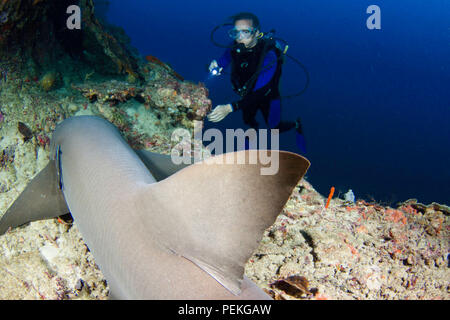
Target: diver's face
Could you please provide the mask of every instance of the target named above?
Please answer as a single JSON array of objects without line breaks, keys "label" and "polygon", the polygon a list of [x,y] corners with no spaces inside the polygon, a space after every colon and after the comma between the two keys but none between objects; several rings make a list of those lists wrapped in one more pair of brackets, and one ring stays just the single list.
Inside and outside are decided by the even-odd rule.
[{"label": "diver's face", "polygon": [[[251,20],[236,20],[234,28],[237,32],[238,30],[238,35],[236,39],[234,40],[238,43],[241,43],[245,45],[245,47],[250,48],[257,44],[257,37],[259,33],[258,31],[254,32],[251,31],[253,31],[252,22]],[[250,30],[250,36],[247,35]]]}]

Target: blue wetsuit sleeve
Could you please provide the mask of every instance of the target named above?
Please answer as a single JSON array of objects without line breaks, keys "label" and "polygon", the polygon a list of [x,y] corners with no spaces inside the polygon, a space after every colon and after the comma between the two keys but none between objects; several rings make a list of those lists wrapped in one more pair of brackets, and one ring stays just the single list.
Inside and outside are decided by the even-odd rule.
[{"label": "blue wetsuit sleeve", "polygon": [[265,69],[270,65],[273,64],[271,67],[266,70],[262,71],[258,77],[255,87],[253,91],[255,91],[263,87],[268,84],[274,75],[277,67],[277,58],[276,54],[272,51],[269,51],[266,56],[264,60],[262,68]]},{"label": "blue wetsuit sleeve", "polygon": [[227,48],[225,51],[222,55],[217,61],[219,67],[221,67],[225,69],[231,62],[231,49]]},{"label": "blue wetsuit sleeve", "polygon": [[267,91],[265,87],[269,84],[273,77],[276,71],[278,62],[277,57],[274,51],[269,51],[264,59],[262,69],[265,70],[261,72],[258,77],[253,91],[245,96],[241,100],[232,103],[233,111],[244,108],[249,105],[253,105],[258,103],[264,98]]}]

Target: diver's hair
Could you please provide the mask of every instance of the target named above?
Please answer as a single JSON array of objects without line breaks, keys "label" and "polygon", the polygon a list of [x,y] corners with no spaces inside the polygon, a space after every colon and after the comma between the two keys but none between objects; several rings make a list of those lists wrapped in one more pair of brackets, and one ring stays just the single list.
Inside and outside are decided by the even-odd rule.
[{"label": "diver's hair", "polygon": [[230,17],[231,20],[234,25],[238,20],[251,20],[252,22],[252,27],[259,30],[260,28],[260,24],[259,20],[257,16],[251,13],[247,12],[241,12]]}]

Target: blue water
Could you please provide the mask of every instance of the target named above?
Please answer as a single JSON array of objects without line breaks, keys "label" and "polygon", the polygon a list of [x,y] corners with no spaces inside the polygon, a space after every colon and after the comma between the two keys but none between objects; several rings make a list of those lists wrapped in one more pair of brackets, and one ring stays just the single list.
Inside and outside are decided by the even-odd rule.
[{"label": "blue water", "polygon": [[[242,0],[214,1],[201,0],[185,1],[112,0],[107,16],[110,22],[123,27],[132,40],[132,44],[144,55],[153,55],[168,63],[188,80],[207,82],[213,105],[228,103],[239,99],[231,90],[229,77],[224,76],[220,79],[208,80],[205,68],[213,58],[218,58],[223,49],[213,46],[209,39],[211,30],[231,15],[243,11],[251,11],[259,17],[263,32],[275,28],[278,36],[289,42],[289,54],[299,59],[308,69],[312,79],[305,95],[283,102],[283,118],[292,119],[301,116],[308,147],[308,158],[312,164],[307,175],[308,179],[320,193],[327,194],[332,185],[341,193],[352,188],[357,198],[374,199],[391,203],[413,198],[425,203],[436,202],[450,204],[450,0],[352,1],[281,0],[275,1]],[[306,77],[301,69],[288,60],[283,69],[282,94],[290,94],[302,89]],[[381,8],[381,30],[369,30],[366,26],[366,8],[374,3]],[[217,125],[206,121],[206,127],[233,128],[243,127],[241,112],[235,112]],[[281,149],[296,151],[294,131],[281,134]]]}]

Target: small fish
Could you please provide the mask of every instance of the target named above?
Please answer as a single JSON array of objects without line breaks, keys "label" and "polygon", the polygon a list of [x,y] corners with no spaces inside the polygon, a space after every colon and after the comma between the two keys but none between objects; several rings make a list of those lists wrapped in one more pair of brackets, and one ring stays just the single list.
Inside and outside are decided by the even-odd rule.
[{"label": "small fish", "polygon": [[29,127],[25,124],[21,122],[18,122],[18,131],[22,134],[24,141],[25,142],[26,142],[33,137],[33,133]]}]

